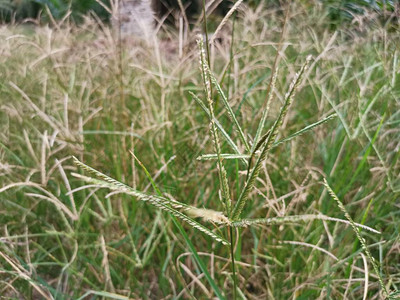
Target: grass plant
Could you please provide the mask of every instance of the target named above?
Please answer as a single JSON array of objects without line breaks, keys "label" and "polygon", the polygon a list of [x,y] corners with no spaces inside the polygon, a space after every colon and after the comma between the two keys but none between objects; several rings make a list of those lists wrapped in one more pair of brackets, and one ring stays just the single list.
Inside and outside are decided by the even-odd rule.
[{"label": "grass plant", "polygon": [[[138,41],[116,42],[110,28],[94,17],[89,17],[79,26],[64,20],[54,27],[4,26],[0,28],[0,211],[0,293],[3,297],[29,299],[313,299],[396,299],[400,285],[399,242],[399,144],[400,92],[399,35],[379,23],[379,15],[367,24],[357,23],[332,31],[327,13],[322,6],[294,3],[281,11],[265,10],[263,4],[251,8],[243,1],[235,6],[218,25],[218,37],[189,35],[187,40],[174,44],[180,34],[160,26],[160,42],[152,46]],[[230,31],[234,16],[234,33]],[[203,19],[208,20],[205,6]]]}]

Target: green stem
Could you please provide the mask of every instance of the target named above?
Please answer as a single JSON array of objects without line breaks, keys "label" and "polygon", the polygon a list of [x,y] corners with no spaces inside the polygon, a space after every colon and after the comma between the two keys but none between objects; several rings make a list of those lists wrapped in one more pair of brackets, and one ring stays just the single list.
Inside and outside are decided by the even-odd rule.
[{"label": "green stem", "polygon": [[230,239],[231,245],[230,243],[231,257],[231,262],[233,277],[233,299],[236,300],[237,298],[237,284],[236,271],[235,264],[234,245],[234,241],[233,230],[232,226],[229,227],[230,231]]}]

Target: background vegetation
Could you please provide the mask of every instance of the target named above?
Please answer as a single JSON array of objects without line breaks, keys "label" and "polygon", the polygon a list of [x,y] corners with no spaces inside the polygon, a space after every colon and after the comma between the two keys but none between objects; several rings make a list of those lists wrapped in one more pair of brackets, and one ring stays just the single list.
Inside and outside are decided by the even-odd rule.
[{"label": "background vegetation", "polygon": [[[4,0],[0,0],[0,21],[21,20],[28,18],[36,18],[41,15],[47,20],[46,13],[50,12],[53,17],[57,19],[61,18],[70,10],[75,21],[82,20],[82,16],[93,12],[103,20],[107,20],[109,15],[101,3],[110,7],[109,1],[103,0]],[[320,2],[328,12],[331,20],[336,24],[340,24],[347,20],[351,20],[358,15],[363,15],[371,10],[383,14],[396,12],[396,1],[390,0],[320,0]],[[162,0],[157,6],[160,11],[160,17],[171,13],[171,9],[179,10],[179,4],[177,0]],[[198,4],[203,1],[180,0],[186,9],[187,14],[191,16],[198,16],[201,12],[201,8]],[[254,7],[262,4],[271,7],[281,6],[283,2],[278,0],[248,0],[247,4]],[[225,0],[218,5],[220,14],[226,13],[228,8],[235,2],[230,0]],[[298,2],[304,5],[312,6],[316,3],[302,0]],[[399,9],[397,3],[397,10]]]},{"label": "background vegetation", "polygon": [[[229,262],[229,248],[182,222],[183,233],[178,231],[171,216],[128,195],[86,186],[85,181],[70,174],[80,171],[73,162],[72,155],[98,170],[141,191],[156,194],[155,186],[163,195],[197,207],[221,210],[218,175],[215,161],[196,160],[200,155],[214,153],[208,119],[189,92],[205,98],[195,37],[179,35],[179,30],[161,29],[159,43],[151,47],[140,41],[118,42],[107,25],[97,19],[84,17],[79,26],[63,18],[50,26],[32,27],[4,26],[0,27],[0,231],[0,295],[13,299],[126,299],[212,298],[218,296],[232,299],[233,276]],[[320,182],[325,177],[355,221],[381,231],[377,234],[363,230],[361,234],[379,265],[379,271],[388,290],[398,290],[400,285],[399,196],[400,99],[399,24],[395,14],[381,12],[395,3],[386,0],[386,8],[368,9],[356,16],[339,6],[352,17],[347,23],[333,27],[330,4],[316,1],[266,9],[263,2],[243,5],[224,27],[223,37],[210,47],[210,66],[244,129],[245,136],[252,140],[259,124],[276,55],[279,48],[277,82],[265,132],[273,124],[290,83],[308,55],[314,56],[300,90],[277,138],[283,138],[333,113],[339,117],[301,136],[273,149],[263,167],[243,215],[250,218],[318,214],[344,219],[342,213]],[[238,229],[234,255],[237,261],[238,298],[261,299],[383,299],[384,295],[377,276],[349,225],[327,221],[309,221],[280,225],[263,225]],[[246,175],[240,160],[225,160],[232,200],[237,199]],[[215,115],[240,148],[245,149],[215,90]],[[153,184],[138,162],[128,151],[133,152],[150,174]],[[196,254],[207,268],[209,278],[199,265]],[[218,226],[198,220],[219,233]],[[229,145],[223,142],[222,153],[230,153]],[[287,10],[289,18],[282,36]]]}]

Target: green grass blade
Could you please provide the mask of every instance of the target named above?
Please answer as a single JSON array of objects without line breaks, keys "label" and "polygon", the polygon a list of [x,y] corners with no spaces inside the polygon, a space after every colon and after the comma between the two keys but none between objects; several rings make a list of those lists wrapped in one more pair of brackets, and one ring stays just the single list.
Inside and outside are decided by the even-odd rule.
[{"label": "green grass blade", "polygon": [[246,91],[243,95],[241,100],[235,112],[235,115],[238,115],[243,105],[246,101],[247,100],[247,96],[264,80],[268,77],[269,74],[265,74],[261,76],[246,90]]},{"label": "green grass blade", "polygon": [[217,295],[218,299],[225,299],[222,293],[218,287],[218,286],[208,271],[206,266],[199,256],[195,248],[181,224],[175,219],[177,218],[172,217],[172,220],[175,225],[178,229],[185,240],[189,248],[192,253],[194,258],[213,290],[216,295]]},{"label": "green grass blade", "polygon": [[335,114],[331,114],[325,118],[318,121],[305,127],[298,131],[290,135],[286,138],[284,138],[274,143],[271,148],[272,149],[278,146],[279,145],[289,141],[313,129],[318,126],[323,124],[337,117],[337,115]]},{"label": "green grass blade", "polygon": [[[370,144],[374,150],[385,171],[388,182],[391,189],[394,193],[396,193],[400,192],[400,188],[398,185],[397,188],[394,184],[393,179],[391,172],[391,167],[388,167],[386,162],[382,154],[378,149],[378,148],[374,142],[374,137],[371,137],[367,129],[364,124],[365,123],[360,123],[364,133],[368,139],[370,143]],[[382,121],[385,117],[385,114],[382,118]]]},{"label": "green grass blade", "polygon": [[[224,299],[224,298],[220,290],[208,271],[206,266],[202,260],[200,258],[195,248],[181,224],[176,219],[174,214],[171,215],[171,220],[172,220],[174,224],[178,229],[185,240],[191,251],[195,260],[215,293],[219,299]],[[161,193],[151,176],[146,167],[134,156],[136,160],[137,160],[144,171],[145,171],[146,175],[150,181],[152,183],[153,187],[160,197]]]},{"label": "green grass blade", "polygon": [[358,165],[352,177],[347,185],[342,192],[344,194],[348,191],[355,181],[366,163],[370,153],[372,150],[378,136],[384,120],[385,119],[385,115],[384,115],[381,120],[375,133],[371,141],[370,140],[370,144],[365,152],[361,161]]}]

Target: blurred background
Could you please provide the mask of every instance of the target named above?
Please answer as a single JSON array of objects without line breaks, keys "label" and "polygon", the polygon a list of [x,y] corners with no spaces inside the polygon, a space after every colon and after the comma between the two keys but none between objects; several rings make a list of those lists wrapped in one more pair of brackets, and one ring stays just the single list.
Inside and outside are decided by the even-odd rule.
[{"label": "blurred background", "polygon": [[[20,22],[27,19],[31,19],[46,23],[50,12],[55,19],[60,19],[70,10],[73,18],[76,22],[82,21],[82,16],[89,13],[94,13],[104,21],[109,20],[109,15],[104,6],[110,6],[110,1],[106,0],[0,0],[0,22],[5,23],[16,22]],[[328,11],[333,26],[339,23],[348,21],[352,21],[355,17],[365,15],[368,11],[372,10],[390,18],[394,17],[398,18],[400,14],[400,2],[393,0],[319,0]],[[169,19],[174,18],[174,10],[179,11],[178,0],[153,1],[153,5],[160,17],[170,14]],[[186,9],[187,14],[192,18],[196,18],[201,12],[200,4],[201,0],[181,0]],[[263,2],[265,2],[272,7],[281,5],[282,1],[276,0],[250,0],[246,3],[251,6],[256,6]],[[222,14],[235,2],[231,0],[214,1],[221,2],[218,6],[218,12]],[[303,0],[295,2],[299,2],[303,5],[314,5],[314,1],[306,1]]]}]

